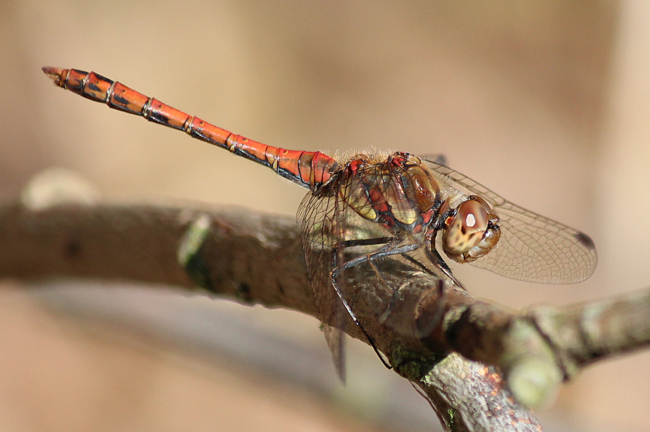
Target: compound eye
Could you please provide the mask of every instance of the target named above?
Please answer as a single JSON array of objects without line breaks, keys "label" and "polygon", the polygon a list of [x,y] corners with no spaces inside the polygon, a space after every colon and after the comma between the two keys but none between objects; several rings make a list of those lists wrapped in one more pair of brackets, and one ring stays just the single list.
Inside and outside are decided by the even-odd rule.
[{"label": "compound eye", "polygon": [[488,253],[496,244],[501,234],[497,225],[498,217],[491,213],[491,207],[482,199],[471,195],[469,199],[460,204],[455,215],[451,216],[446,222],[447,227],[442,238],[443,248],[446,254],[452,259],[459,262],[470,262]]},{"label": "compound eye", "polygon": [[444,240],[444,247],[445,251],[455,254],[460,254],[465,253],[478,244],[482,238],[488,223],[488,212],[480,202],[470,199],[460,204],[455,215],[448,222],[448,226]]}]

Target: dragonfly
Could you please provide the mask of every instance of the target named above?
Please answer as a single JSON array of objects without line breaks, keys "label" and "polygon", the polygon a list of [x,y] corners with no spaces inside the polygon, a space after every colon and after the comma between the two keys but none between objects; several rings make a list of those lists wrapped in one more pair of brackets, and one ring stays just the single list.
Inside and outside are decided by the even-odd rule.
[{"label": "dragonfly", "polygon": [[[441,163],[401,151],[382,153],[360,153],[339,161],[319,151],[289,150],[260,143],[220,128],[98,74],[75,69],[44,67],[43,71],[58,86],[108,106],[187,133],[192,137],[219,147],[268,167],[281,176],[309,190],[299,207],[297,215],[308,272],[319,315],[338,375],[345,381],[344,346],[345,324],[350,318],[361,330],[386,366],[390,367],[357,317],[349,301],[352,288],[344,276],[347,271],[363,266],[370,269],[381,285],[389,285],[380,266],[385,259],[398,257],[417,268],[451,284],[464,288],[441,255],[456,263],[468,263],[512,279],[537,283],[566,284],[584,282],[594,271],[598,260],[594,243],[588,235],[514,204],[481,184]],[[378,321],[384,321],[390,312],[390,304],[376,314]]]}]

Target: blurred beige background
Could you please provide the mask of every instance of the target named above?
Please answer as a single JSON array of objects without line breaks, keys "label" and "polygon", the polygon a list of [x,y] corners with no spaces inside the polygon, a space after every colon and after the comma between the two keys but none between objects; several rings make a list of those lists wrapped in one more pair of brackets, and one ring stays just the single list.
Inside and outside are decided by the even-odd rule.
[{"label": "blurred beige background", "polygon": [[[354,149],[397,149],[421,154],[446,153],[451,166],[480,181],[515,202],[591,234],[598,246],[600,262],[594,277],[577,286],[542,286],[512,281],[470,267],[456,272],[474,294],[515,309],[538,303],[565,304],[643,288],[650,283],[647,259],[650,169],[650,3],[642,1],[504,2],[220,1],[85,2],[70,0],[4,2],[0,3],[0,199],[15,199],[31,176],[50,166],[66,167],[80,173],[111,198],[237,205],[267,212],[293,215],[305,191],[275,176],[273,172],[175,132],[117,112],[54,87],[39,69],[45,65],[93,70],[232,131],[272,145],[336,153]],[[221,301],[122,287],[92,287],[60,281],[35,292],[5,280],[0,296],[0,430],[18,431],[152,430],[428,430],[440,426],[427,404],[407,384],[395,379],[361,343],[352,343],[350,385],[344,390],[337,383],[316,321],[295,313],[249,308]],[[650,354],[646,352],[590,368],[577,381],[563,388],[554,407],[539,413],[547,431],[649,430]],[[299,351],[308,346],[306,360],[279,373],[273,367],[294,361],[268,341],[276,339]],[[220,333],[225,320],[248,331],[231,341],[211,340],[211,332]],[[318,378],[295,378],[299,370],[317,367]]]}]

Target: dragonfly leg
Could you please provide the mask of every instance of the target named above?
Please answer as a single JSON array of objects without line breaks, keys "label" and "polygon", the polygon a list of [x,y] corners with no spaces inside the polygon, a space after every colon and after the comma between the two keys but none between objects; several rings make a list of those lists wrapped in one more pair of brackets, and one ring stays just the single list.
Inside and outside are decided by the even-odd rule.
[{"label": "dragonfly leg", "polygon": [[[337,295],[341,301],[345,309],[353,321],[361,330],[377,355],[386,368],[392,369],[390,363],[380,351],[377,347],[373,337],[369,334],[361,324],[342,294],[337,281],[338,278],[344,270],[351,268],[363,262],[367,261],[367,256],[361,256],[345,263],[341,266],[338,266],[335,258],[334,268],[330,273],[330,277],[332,285]],[[338,257],[338,253],[334,253],[334,257]],[[363,244],[368,244],[366,240]],[[376,239],[370,239],[371,242]],[[389,246],[387,244],[383,249]],[[369,243],[372,244],[379,244],[377,243]]]},{"label": "dragonfly leg", "polygon": [[[430,321],[425,330],[418,328],[421,337],[427,336],[439,323],[442,318],[444,310],[444,299],[446,292],[444,289],[445,281],[439,277],[441,275],[436,274],[419,261],[407,254],[403,254],[403,258],[404,258],[423,270],[425,272],[437,278],[438,282],[437,288],[438,292],[438,297],[437,306],[432,319]],[[438,263],[444,274],[450,278],[456,284],[465,291],[464,286],[451,275],[451,271],[439,256],[441,263]]]},{"label": "dragonfly leg", "polygon": [[351,240],[347,240],[343,242],[343,248],[353,247],[357,246],[380,245],[378,244],[386,245],[396,239],[393,237],[376,237],[378,238],[361,239]]},{"label": "dragonfly leg", "polygon": [[[425,253],[427,257],[436,267],[440,268],[443,273],[456,285],[460,288],[466,291],[466,289],[462,283],[457,279],[453,275],[451,270],[435,248],[425,248]],[[428,270],[427,268],[427,272],[432,273]]]},{"label": "dragonfly leg", "polygon": [[[392,367],[388,361],[379,351],[373,339],[364,328],[359,321],[341,292],[337,280],[342,272],[366,262],[369,264],[385,286],[391,289],[381,274],[372,261],[372,260],[398,254],[404,254],[419,248],[421,244],[415,243],[396,247],[392,244],[388,244],[376,251],[369,254],[358,257],[346,262],[340,266],[333,266],[335,267],[330,274],[331,281],[336,293],[343,305],[355,324],[361,329],[376,353],[382,362],[387,368],[391,369]],[[381,244],[390,238],[379,238],[362,240],[363,245]],[[396,297],[395,291],[386,311],[380,316],[380,322],[384,322]],[[350,245],[362,245],[356,241],[351,241]]]},{"label": "dragonfly leg", "polygon": [[[396,239],[392,237],[382,237],[378,238],[354,240],[349,240],[344,242],[344,247],[362,246],[384,244],[385,246],[382,251],[387,250],[390,246],[386,244]],[[360,261],[355,262],[356,265],[367,261],[384,286],[390,290],[393,290],[388,284],[381,273],[373,262],[374,253],[362,256]],[[394,289],[394,293],[389,305],[378,320],[382,323],[386,320],[397,293]]]},{"label": "dragonfly leg", "polygon": [[373,252],[358,257],[346,262],[341,266],[334,269],[332,273],[337,272],[337,274],[371,260],[382,258],[394,255],[402,254],[414,251],[422,245],[420,243],[416,243],[404,245],[397,247],[394,244],[390,243]]},{"label": "dragonfly leg", "polygon": [[379,318],[379,323],[384,323],[390,314],[394,304],[398,296],[399,291],[390,287],[379,270],[374,263],[374,260],[382,257],[396,254],[400,254],[404,256],[409,256],[406,254],[420,247],[420,244],[414,243],[416,244],[406,245],[399,248],[384,250],[379,250],[366,256],[368,263],[386,288],[393,292],[393,294],[389,303],[382,314]]},{"label": "dragonfly leg", "polygon": [[[359,321],[349,305],[345,299],[344,299],[336,281],[336,279],[333,275],[332,280],[332,285],[337,295],[341,301],[345,309],[354,322],[361,330],[365,336],[375,352],[382,362],[387,369],[392,369],[392,367],[388,361],[378,349],[373,338],[369,334],[364,328]],[[333,270],[332,274],[335,272]]]},{"label": "dragonfly leg", "polygon": [[[395,237],[380,237],[378,238],[350,240],[344,242],[344,247],[376,245],[382,244],[385,246],[376,251],[345,263],[343,270],[347,269],[365,262],[367,262],[386,288],[392,290],[381,273],[373,262],[374,257],[379,253],[385,252],[391,249],[391,245],[390,242],[395,241]],[[396,296],[396,291],[394,290],[393,297],[389,303],[389,305],[378,320],[382,323],[386,320],[392,304]],[[334,277],[338,275],[337,273]]]}]

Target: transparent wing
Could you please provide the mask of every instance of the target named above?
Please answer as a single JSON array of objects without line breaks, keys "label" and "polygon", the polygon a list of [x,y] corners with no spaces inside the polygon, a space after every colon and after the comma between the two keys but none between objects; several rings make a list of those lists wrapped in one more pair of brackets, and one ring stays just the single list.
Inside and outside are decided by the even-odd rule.
[{"label": "transparent wing", "polygon": [[429,154],[420,154],[418,155],[421,159],[435,163],[440,165],[449,166],[448,159],[445,154],[441,153],[433,153]]},{"label": "transparent wing", "polygon": [[466,195],[472,194],[481,196],[490,204],[500,219],[501,237],[496,247],[485,256],[471,263],[474,266],[486,269],[509,278],[531,282],[558,284],[577,283],[586,279],[594,272],[597,262],[597,255],[594,243],[589,236],[565,225],[525,209],[508,201],[491,190],[451,168],[426,160],[428,168],[439,176],[439,181],[444,185]]},{"label": "transparent wing", "polygon": [[345,204],[338,201],[336,192],[331,196],[315,195],[310,193],[305,196],[299,207],[297,215],[298,222],[301,226],[303,248],[310,281],[318,310],[319,319],[321,320],[326,341],[331,352],[336,370],[340,379],[345,383],[345,342],[344,333],[346,322],[346,312],[331,283],[330,274],[336,265],[336,261],[341,262],[342,257],[340,252],[337,248],[338,238],[342,229],[339,206]]}]

